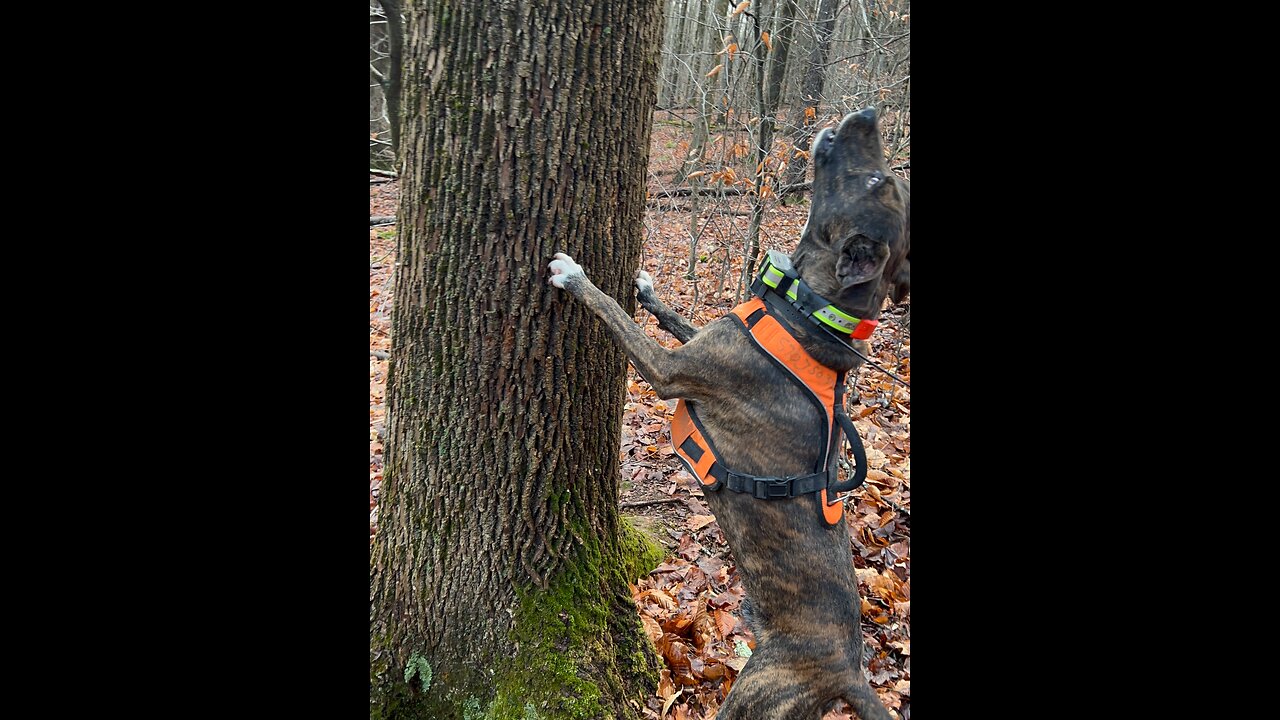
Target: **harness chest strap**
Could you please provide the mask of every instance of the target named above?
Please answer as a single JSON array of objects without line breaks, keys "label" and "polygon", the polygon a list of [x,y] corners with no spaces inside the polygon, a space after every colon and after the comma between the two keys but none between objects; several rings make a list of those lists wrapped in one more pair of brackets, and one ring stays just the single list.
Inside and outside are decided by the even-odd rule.
[{"label": "harness chest strap", "polygon": [[[844,428],[859,462],[859,475],[865,475],[865,456],[860,441],[850,423],[836,410],[844,375],[816,362],[767,310],[764,302],[758,297],[740,305],[732,311],[757,349],[768,357],[794,381],[803,386],[823,415],[825,445],[822,453],[811,474],[784,478],[752,476],[732,471],[718,461],[712,443],[698,421],[696,414],[683,398],[679,400],[672,421],[672,439],[677,455],[705,488],[710,491],[726,487],[735,492],[748,492],[761,499],[791,497],[817,492],[825,521],[833,525],[841,520],[843,505],[835,495],[835,462],[840,432]],[[851,489],[861,483],[860,477],[852,483],[841,483],[841,491]],[[834,497],[828,502],[828,488]]]}]

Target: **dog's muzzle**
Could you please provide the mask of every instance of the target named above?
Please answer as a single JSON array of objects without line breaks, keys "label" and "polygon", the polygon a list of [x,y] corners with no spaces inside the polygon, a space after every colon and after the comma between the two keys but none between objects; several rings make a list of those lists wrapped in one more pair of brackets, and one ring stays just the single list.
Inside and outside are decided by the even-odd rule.
[{"label": "dog's muzzle", "polygon": [[834,148],[837,142],[850,138],[853,133],[861,131],[875,130],[877,118],[877,110],[873,107],[868,107],[860,111],[847,114],[841,121],[836,128],[825,128],[815,136],[810,149],[810,155],[815,159],[820,156],[824,156]]}]

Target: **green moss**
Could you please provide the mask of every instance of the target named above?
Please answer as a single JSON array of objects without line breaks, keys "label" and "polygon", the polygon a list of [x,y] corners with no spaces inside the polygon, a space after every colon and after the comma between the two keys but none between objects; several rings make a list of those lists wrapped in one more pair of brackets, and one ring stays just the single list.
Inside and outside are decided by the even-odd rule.
[{"label": "green moss", "polygon": [[404,674],[404,682],[409,683],[413,681],[414,675],[418,677],[421,683],[421,688],[424,693],[429,690],[433,677],[433,672],[429,662],[419,654],[413,653],[407,663]]},{"label": "green moss", "polygon": [[[622,518],[618,546],[607,550],[590,533],[578,533],[572,557],[546,589],[529,588],[520,590],[513,635],[516,655],[508,670],[496,678],[496,695],[485,720],[523,720],[546,717],[582,720],[597,718],[637,718],[645,697],[657,687],[657,658],[641,627],[625,585],[661,562],[662,553],[653,542]],[[630,702],[620,704],[618,699],[630,696]]]},{"label": "green moss", "polygon": [[[661,562],[664,554],[646,533],[622,517],[616,546],[584,530],[577,531],[562,567],[545,588],[520,587],[511,636],[513,657],[492,670],[492,685],[445,690],[440,681],[449,669],[435,667],[435,683],[426,679],[425,659],[398,672],[381,658],[371,664],[371,720],[437,717],[465,720],[639,720],[645,698],[657,688],[657,657],[643,630],[626,586]],[[374,686],[383,690],[375,697]]]},{"label": "green moss", "polygon": [[620,516],[621,524],[620,540],[624,562],[628,563],[624,568],[627,581],[634,583],[662,563],[665,557],[665,552],[646,530],[636,525],[632,519],[626,516]]}]

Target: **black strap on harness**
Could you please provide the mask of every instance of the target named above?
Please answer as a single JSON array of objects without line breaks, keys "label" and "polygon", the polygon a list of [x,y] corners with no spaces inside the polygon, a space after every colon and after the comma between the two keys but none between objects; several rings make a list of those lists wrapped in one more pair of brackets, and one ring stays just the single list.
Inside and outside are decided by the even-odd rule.
[{"label": "black strap on harness", "polygon": [[828,486],[829,493],[847,492],[861,486],[865,480],[868,468],[865,450],[860,438],[851,420],[839,404],[835,409],[836,420],[847,438],[855,460],[855,472],[848,478],[842,482],[836,480],[835,461],[839,453],[833,453],[831,473],[831,481]]}]

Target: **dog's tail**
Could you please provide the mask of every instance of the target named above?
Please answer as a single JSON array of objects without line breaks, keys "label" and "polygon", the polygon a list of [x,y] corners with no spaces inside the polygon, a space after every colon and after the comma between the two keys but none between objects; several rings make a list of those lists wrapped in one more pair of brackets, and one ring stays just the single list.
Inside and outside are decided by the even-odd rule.
[{"label": "dog's tail", "polygon": [[852,707],[859,720],[894,720],[891,716],[865,678],[860,677],[843,695],[843,699]]}]

